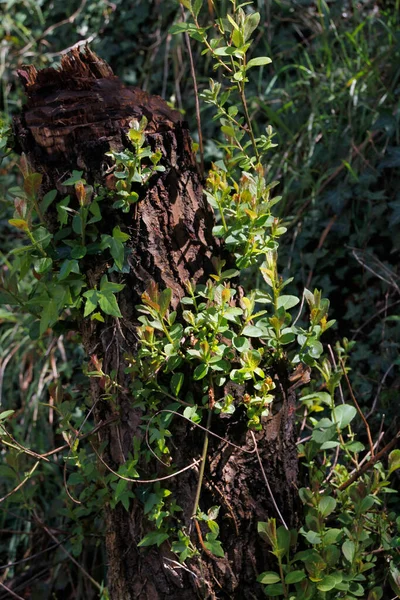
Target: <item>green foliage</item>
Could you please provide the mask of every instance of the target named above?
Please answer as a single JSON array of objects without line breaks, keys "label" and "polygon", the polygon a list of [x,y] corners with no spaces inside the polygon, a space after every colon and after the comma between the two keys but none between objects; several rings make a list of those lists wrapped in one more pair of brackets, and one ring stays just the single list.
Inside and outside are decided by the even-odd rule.
[{"label": "green foliage", "polygon": [[[69,197],[60,199],[53,189],[39,202],[40,174],[25,172],[16,185],[6,138],[10,135],[7,114],[1,139],[2,185],[14,198],[12,253],[2,256],[1,313],[2,359],[14,367],[6,383],[5,410],[0,415],[2,441],[9,451],[1,467],[6,489],[11,491],[27,478],[43,482],[38,486],[23,486],[7,498],[2,527],[17,530],[12,511],[28,523],[20,541],[11,533],[2,549],[10,562],[28,550],[32,510],[40,505],[55,526],[72,533],[63,543],[74,556],[84,558],[83,549],[97,551],[99,522],[105,504],[129,508],[133,498],[144,503],[148,529],[139,546],[169,544],[182,563],[200,553],[180,522],[172,494],[158,482],[138,488],[139,458],[149,461],[153,452],[174,471],[168,442],[173,411],[198,424],[207,412],[232,414],[242,403],[251,429],[260,429],[270,413],[276,393],[272,375],[277,359],[312,368],[312,377],[303,390],[298,414],[311,439],[298,445],[305,476],[300,495],[304,508],[304,526],[289,533],[272,520],[259,524],[259,531],[277,561],[276,571],[263,572],[259,579],[268,597],[303,598],[382,598],[389,593],[385,578],[398,595],[399,504],[387,481],[400,465],[397,449],[377,463],[345,489],[353,470],[372,458],[358,424],[351,399],[337,403],[343,369],[325,355],[322,334],[334,323],[328,320],[329,303],[318,290],[300,289],[300,272],[306,288],[323,285],[337,310],[346,307],[339,333],[364,337],[355,345],[345,339],[335,347],[336,361],[358,367],[351,372],[362,405],[370,405],[376,390],[391,382],[398,363],[398,316],[385,317],[397,303],[396,240],[398,179],[391,174],[397,165],[398,111],[394,103],[399,47],[396,29],[398,13],[365,7],[346,15],[344,4],[309,6],[293,13],[293,6],[258,2],[239,8],[235,2],[214,3],[215,27],[203,2],[184,0],[189,20],[182,24],[176,2],[161,2],[156,28],[178,34],[186,31],[195,42],[195,61],[203,102],[214,110],[214,120],[202,120],[207,137],[205,162],[212,163],[205,194],[219,217],[213,234],[221,238],[237,260],[234,270],[216,262],[213,281],[196,288],[189,283],[182,305],[184,322],[170,309],[171,291],[152,288],[143,296],[138,331],[141,343],[138,355],[125,357],[135,406],[147,409],[144,424],[150,447],[137,447],[117,473],[103,472],[90,445],[77,438],[91,432],[85,414],[87,380],[79,375],[82,358],[76,339],[66,340],[68,363],[50,329],[62,320],[121,318],[117,297],[130,250],[128,235],[117,226],[111,231],[100,230],[102,201],[112,193],[115,209],[128,213],[138,199],[138,189],[163,168],[144,140],[145,121],[133,123],[129,136],[132,146],[122,153],[110,152],[110,189],[91,188],[77,171],[62,183],[72,188]],[[95,43],[130,84],[139,80],[168,95],[191,119],[189,77],[166,82],[169,55],[176,76],[182,71],[182,35],[161,36],[148,58],[131,44],[151,45],[152,2],[138,2],[132,8],[115,1],[116,10],[96,1],[78,9],[75,25],[82,36],[96,31]],[[2,25],[5,62],[1,64],[3,108],[14,110],[22,100],[11,88],[11,73],[22,60],[46,67],[57,58],[51,53],[76,42],[64,25],[41,38],[48,15],[60,23],[67,15],[63,3],[11,3]],[[44,454],[54,448],[50,414],[68,446],[66,493],[60,479],[44,460],[36,467],[28,448]],[[196,519],[205,530],[204,547],[216,556],[225,555],[219,536],[218,508],[204,513],[196,506]],[[111,264],[98,289],[89,289],[81,264],[102,252]],[[85,369],[87,376],[100,378],[104,398],[114,403],[118,386],[115,373],[105,374],[100,361],[92,355],[92,366]],[[225,381],[253,386],[241,401],[220,391]],[[397,409],[389,389],[381,396],[387,413],[395,416]],[[48,230],[42,215],[54,210],[58,231]],[[239,275],[246,290],[239,302],[234,283]],[[2,207],[6,249],[10,247],[6,212]],[[282,180],[282,198],[272,195],[277,179]],[[296,280],[277,266],[288,263]],[[15,393],[17,379],[21,382],[20,405]],[[24,450],[9,437],[10,433],[27,446]],[[44,377],[49,387],[50,408],[45,395]],[[104,586],[94,587],[106,599]],[[302,313],[303,303],[310,308],[305,318]]]}]

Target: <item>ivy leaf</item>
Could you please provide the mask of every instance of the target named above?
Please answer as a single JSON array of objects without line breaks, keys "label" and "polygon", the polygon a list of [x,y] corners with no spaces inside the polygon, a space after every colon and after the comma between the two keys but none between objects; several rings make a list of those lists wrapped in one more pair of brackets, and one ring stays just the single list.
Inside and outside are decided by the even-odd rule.
[{"label": "ivy leaf", "polygon": [[100,291],[103,292],[108,292],[117,293],[123,290],[125,286],[125,284],[119,284],[112,282],[108,281],[107,277],[108,276],[104,275],[101,280],[100,285]]},{"label": "ivy leaf", "polygon": [[66,180],[62,183],[62,185],[67,186],[73,185],[77,183],[82,181],[82,179],[83,171],[79,171],[73,170],[72,175]]},{"label": "ivy leaf", "polygon": [[83,297],[86,298],[86,302],[84,312],[84,317],[86,317],[92,313],[96,308],[98,304],[99,300],[99,292],[93,289],[88,291],[83,294]]},{"label": "ivy leaf", "polygon": [[138,544],[138,547],[142,547],[154,545],[160,546],[163,542],[169,538],[169,534],[159,531],[152,531],[145,535],[142,539]]},{"label": "ivy leaf", "polygon": [[121,231],[119,226],[115,226],[113,230],[112,237],[107,235],[102,235],[102,241],[107,248],[107,245],[110,249],[110,252],[118,269],[122,270],[124,262],[124,244],[130,237],[129,235]]},{"label": "ivy leaf", "polygon": [[71,272],[78,274],[80,273],[80,271],[79,264],[77,260],[68,260],[68,259],[63,262],[60,271],[58,275],[58,279],[59,281],[63,280],[67,278]]},{"label": "ivy leaf", "polygon": [[207,534],[207,541],[204,542],[204,546],[215,556],[223,558],[225,554],[220,541],[219,541],[214,538],[214,534]]},{"label": "ivy leaf", "polygon": [[100,291],[98,294],[98,302],[100,306],[104,313],[117,318],[122,318],[122,313],[121,313],[118,305],[117,300],[113,292],[109,291]]},{"label": "ivy leaf", "polygon": [[57,209],[58,218],[60,225],[66,225],[68,221],[68,205],[70,201],[70,196],[66,196],[64,199],[57,203],[56,207]]}]

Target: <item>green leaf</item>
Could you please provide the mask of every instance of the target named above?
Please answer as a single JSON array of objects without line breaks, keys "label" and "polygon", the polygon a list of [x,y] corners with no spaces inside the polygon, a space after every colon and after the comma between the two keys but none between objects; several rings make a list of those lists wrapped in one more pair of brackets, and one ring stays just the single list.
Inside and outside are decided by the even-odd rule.
[{"label": "green leaf", "polygon": [[314,545],[322,543],[321,542],[321,537],[317,532],[311,531],[306,531],[308,532],[304,532],[303,535],[307,540],[309,543]]},{"label": "green leaf", "polygon": [[383,596],[383,591],[381,587],[374,587],[369,593],[367,600],[381,600]]},{"label": "green leaf", "polygon": [[83,297],[87,299],[86,300],[84,311],[84,317],[86,317],[92,313],[96,308],[98,304],[99,300],[99,292],[93,289],[88,291],[83,294]]},{"label": "green leaf", "polygon": [[321,582],[320,581],[317,585],[318,590],[322,591],[323,592],[327,592],[335,588],[336,584],[337,584],[337,580],[334,576],[330,575],[326,575]]},{"label": "green leaf", "polygon": [[342,534],[342,530],[340,529],[335,528],[331,528],[326,530],[323,536],[323,540],[325,545],[329,545],[336,542],[341,534]]},{"label": "green leaf", "polygon": [[244,23],[244,41],[247,42],[247,41],[258,26],[260,19],[260,15],[258,12],[254,12],[247,16]]},{"label": "green leaf", "polygon": [[125,242],[129,240],[130,238],[129,234],[122,232],[119,226],[115,226],[112,233],[112,237],[116,240],[121,242]]},{"label": "green leaf", "polygon": [[225,125],[221,127],[221,131],[226,135],[229,137],[234,138],[235,138],[235,131],[233,127],[231,126]]},{"label": "green leaf", "polygon": [[83,233],[83,224],[81,214],[76,214],[73,216],[72,223],[72,228],[74,232],[78,235],[82,235]]},{"label": "green leaf", "polygon": [[108,281],[107,277],[108,276],[104,275],[101,280],[100,283],[100,291],[103,292],[108,292],[117,293],[123,290],[125,286],[125,284],[119,284],[112,282]]},{"label": "green leaf", "polygon": [[41,184],[42,180],[42,175],[38,173],[31,173],[25,177],[24,184],[24,190],[29,197],[33,198],[36,196]]},{"label": "green leaf", "polygon": [[171,377],[170,386],[172,392],[175,396],[179,396],[179,393],[182,387],[184,380],[184,374],[179,372],[177,373],[176,373]]},{"label": "green leaf", "polygon": [[304,396],[299,399],[302,401],[312,400],[316,399],[319,400],[323,403],[327,404],[328,406],[332,406],[332,402],[331,395],[327,392],[314,392],[312,393]]},{"label": "green leaf", "polygon": [[73,170],[72,175],[66,180],[61,184],[65,186],[73,185],[81,181],[82,181],[82,179],[83,171],[79,171]]},{"label": "green leaf", "polygon": [[208,371],[208,365],[207,365],[203,363],[203,364],[198,365],[195,369],[193,373],[193,379],[197,381],[202,379],[207,375]]},{"label": "green leaf", "polygon": [[267,585],[264,589],[264,591],[266,595],[271,597],[282,596],[283,594],[283,587],[282,583],[276,583],[278,584]]},{"label": "green leaf", "polygon": [[0,421],[3,421],[13,414],[16,411],[12,410],[7,410],[0,413]]},{"label": "green leaf", "polygon": [[320,501],[320,502],[318,506],[318,510],[323,517],[325,517],[332,513],[335,509],[336,505],[336,501],[333,497],[329,496],[323,496]]},{"label": "green leaf", "polygon": [[281,581],[280,575],[276,573],[271,571],[261,573],[257,578],[258,583],[267,584],[272,584],[277,583]]},{"label": "green leaf", "polygon": [[350,405],[345,404],[341,404],[337,406],[332,410],[332,421],[336,422],[341,430],[342,429],[348,426],[351,421],[353,420],[357,413],[356,408]]},{"label": "green leaf", "polygon": [[100,312],[96,312],[91,315],[91,320],[96,320],[103,323],[106,321]]},{"label": "green leaf", "polygon": [[98,302],[100,307],[104,313],[117,318],[122,318],[122,313],[121,313],[118,305],[117,300],[113,292],[106,291],[106,292],[101,291],[98,295]]},{"label": "green leaf", "polygon": [[186,407],[183,413],[183,416],[188,419],[195,422],[200,422],[201,418],[197,412],[198,408],[197,405],[193,405],[195,406],[190,406]]},{"label": "green leaf", "polygon": [[192,23],[188,23],[180,22],[182,23],[177,23],[171,26],[168,32],[172,34],[172,35],[176,35],[177,34],[196,30],[196,26]]},{"label": "green leaf", "polygon": [[263,330],[256,326],[252,325],[246,325],[243,330],[242,333],[243,336],[254,337],[259,337],[263,335]]},{"label": "green leaf", "polygon": [[69,275],[72,272],[76,274],[80,274],[79,264],[77,260],[69,260],[67,259],[62,263],[60,271],[58,275],[58,280],[60,281],[66,279]]},{"label": "green leaf", "polygon": [[44,334],[48,327],[52,326],[57,320],[59,315],[58,316],[58,311],[56,303],[54,299],[50,299],[44,307],[41,317],[40,324],[40,335]]},{"label": "green leaf", "polygon": [[289,309],[294,307],[295,306],[299,303],[299,298],[295,296],[291,295],[281,295],[283,296],[279,296],[277,304],[278,308],[282,307],[286,309],[284,310],[289,310]]},{"label": "green leaf", "polygon": [[145,535],[142,539],[138,544],[138,547],[142,547],[154,545],[160,546],[163,542],[169,538],[169,534],[159,531],[152,531]]},{"label": "green leaf", "polygon": [[40,204],[40,208],[43,213],[46,212],[49,207],[55,199],[57,195],[57,190],[54,189],[49,191],[49,192],[45,194]]},{"label": "green leaf", "polygon": [[86,254],[87,252],[87,248],[84,246],[82,246],[78,245],[73,248],[71,252],[71,257],[74,259],[79,259],[83,258]]},{"label": "green leaf", "polygon": [[314,340],[309,343],[308,347],[308,351],[310,356],[317,359],[321,356],[323,352],[323,348],[322,344],[318,340]]},{"label": "green leaf", "polygon": [[285,583],[288,584],[292,584],[297,583],[305,579],[306,575],[304,571],[302,570],[295,570],[297,571],[292,571],[287,574],[285,578]]},{"label": "green leaf", "polygon": [[267,57],[258,57],[253,59],[252,59],[247,63],[246,68],[247,69],[257,66],[261,66],[269,64],[272,62],[271,58]]},{"label": "green leaf", "polygon": [[400,468],[400,450],[398,449],[397,449],[392,451],[389,455],[388,460],[388,465],[389,471],[388,476],[396,470]]},{"label": "green leaf", "polygon": [[57,209],[58,218],[60,225],[66,225],[68,221],[68,205],[70,201],[70,196],[68,196],[64,198],[64,199],[57,203],[56,207]]},{"label": "green leaf", "polygon": [[193,12],[196,18],[197,18],[199,14],[203,4],[203,0],[194,0],[193,7]]},{"label": "green leaf", "polygon": [[250,349],[250,345],[248,339],[242,336],[237,336],[232,339],[232,343],[236,350],[240,352],[244,352],[249,350]]},{"label": "green leaf", "polygon": [[37,274],[42,274],[48,271],[51,267],[53,263],[52,259],[50,258],[41,258],[34,261],[34,268]]},{"label": "green leaf", "polygon": [[351,563],[352,563],[355,555],[355,544],[350,540],[346,540],[342,545],[342,551],[346,559]]},{"label": "green leaf", "polygon": [[172,291],[170,288],[166,288],[160,293],[159,298],[159,302],[160,310],[159,310],[161,317],[164,317],[166,314],[170,305],[172,296]]},{"label": "green leaf", "polygon": [[221,542],[215,539],[209,534],[207,534],[207,541],[204,542],[204,546],[215,556],[223,558],[225,555],[224,551],[222,547]]}]

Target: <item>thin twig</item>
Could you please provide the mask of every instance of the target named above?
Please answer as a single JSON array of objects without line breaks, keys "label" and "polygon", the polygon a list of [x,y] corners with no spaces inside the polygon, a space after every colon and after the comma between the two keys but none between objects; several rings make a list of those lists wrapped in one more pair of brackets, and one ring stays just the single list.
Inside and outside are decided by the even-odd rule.
[{"label": "thin twig", "polygon": [[76,18],[84,8],[87,0],[83,0],[79,6],[74,13],[73,13],[68,17],[59,22],[48,27],[40,36],[40,37],[31,41],[25,46],[20,50],[16,53],[21,56],[25,55],[28,50],[36,43],[43,39],[52,32],[59,27],[65,24],[72,24]]},{"label": "thin twig", "polygon": [[143,484],[154,483],[167,480],[179,475],[184,472],[197,466],[200,462],[200,460],[194,460],[191,464],[172,474],[163,477],[146,480],[134,478],[130,478],[123,476],[114,470],[108,465],[97,451],[93,445],[91,445],[96,455],[102,463],[109,471],[115,475],[120,479],[130,482]]},{"label": "thin twig", "polygon": [[278,507],[271,489],[259,454],[257,442],[253,431],[250,431],[255,446],[255,450],[257,457],[264,479],[266,486],[273,504],[282,523],[286,530],[289,529]]},{"label": "thin twig", "polygon": [[380,393],[387,377],[391,370],[396,364],[396,362],[392,362],[384,374],[379,384],[371,409],[367,415],[366,418],[368,419],[374,412],[376,408],[379,399]]},{"label": "thin twig", "polygon": [[25,485],[25,484],[29,479],[40,463],[40,461],[38,460],[25,478],[12,490],[0,499],[0,503],[1,503],[15,493]]},{"label": "thin twig", "polygon": [[381,451],[376,454],[363,466],[355,471],[353,475],[346,481],[338,487],[336,491],[342,491],[351,485],[355,481],[360,477],[367,471],[379,460],[396,445],[398,440],[400,437],[400,429],[396,435]]},{"label": "thin twig", "polygon": [[[195,99],[195,103],[196,119],[198,131],[199,143],[200,165],[200,174],[202,179],[204,179],[204,149],[202,131],[201,122],[200,107],[196,73],[194,65],[193,56],[189,36],[187,32],[185,32],[185,40],[189,56],[191,73],[193,84]],[[181,5],[182,20],[185,21],[185,14],[183,5]]]},{"label": "thin twig", "polygon": [[360,408],[353,392],[352,387],[347,374],[342,358],[338,356],[342,369],[343,373],[347,383],[352,400],[360,416],[363,421],[366,428],[367,435],[370,447],[371,456],[374,457],[374,445],[372,439],[370,428],[367,420]]},{"label": "thin twig", "polygon": [[46,553],[55,549],[72,537],[72,533],[61,542],[57,542],[56,544],[49,546],[49,547],[34,554],[14,562],[8,563],[4,565],[0,565],[0,570],[4,570],[24,563],[29,562]]},{"label": "thin twig", "polygon": [[0,587],[8,592],[12,597],[17,599],[18,600],[24,600],[24,598],[23,598],[14,592],[9,588],[1,582],[0,583]]},{"label": "thin twig", "polygon": [[[100,591],[102,590],[102,587],[82,566],[65,548],[61,542],[60,547],[67,556],[78,568],[89,581]],[[36,518],[38,522],[44,530],[54,542],[59,543],[57,539],[53,534],[40,520],[36,514]]]},{"label": "thin twig", "polygon": [[399,300],[388,306],[386,306],[378,311],[371,317],[364,322],[357,330],[355,330],[353,337],[350,339],[354,340],[356,337],[367,325],[381,314],[394,307],[400,304],[400,300]]},{"label": "thin twig", "polygon": [[227,439],[215,433],[203,426],[198,423],[196,423],[189,418],[178,412],[168,409],[162,409],[153,415],[153,417],[149,421],[149,425],[156,416],[162,413],[170,413],[180,417],[190,422],[192,426],[196,427],[206,432],[210,435],[220,440],[234,448],[243,452],[247,454],[253,454],[256,452],[256,448],[254,446],[253,450],[247,450],[231,442]]}]

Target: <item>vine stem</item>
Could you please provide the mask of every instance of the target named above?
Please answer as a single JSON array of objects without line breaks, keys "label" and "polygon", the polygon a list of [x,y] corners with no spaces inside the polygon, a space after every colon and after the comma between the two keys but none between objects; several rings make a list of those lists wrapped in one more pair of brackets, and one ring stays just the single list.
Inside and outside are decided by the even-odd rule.
[{"label": "vine stem", "polygon": [[[195,499],[193,507],[192,515],[192,519],[196,518],[196,515],[199,504],[202,485],[204,477],[205,464],[207,455],[209,440],[209,435],[208,430],[205,433],[202,452],[201,459],[201,463],[199,471],[199,475]],[[211,373],[210,376],[210,382],[208,396],[209,394],[209,409],[207,419],[206,428],[207,430],[210,428],[211,424],[213,409],[215,401],[214,394],[214,385]]]}]

